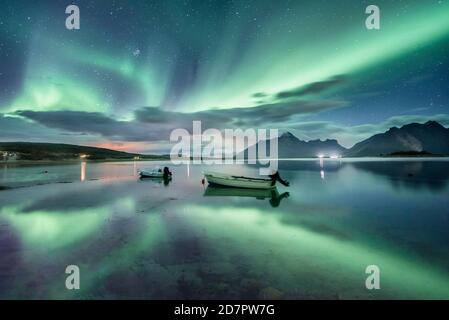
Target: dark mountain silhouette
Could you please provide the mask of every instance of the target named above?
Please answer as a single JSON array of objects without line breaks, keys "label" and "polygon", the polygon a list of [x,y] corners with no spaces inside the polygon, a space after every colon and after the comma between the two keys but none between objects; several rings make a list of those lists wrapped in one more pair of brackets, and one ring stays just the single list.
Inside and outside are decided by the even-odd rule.
[{"label": "dark mountain silhouette", "polygon": [[417,155],[422,154],[445,155],[449,154],[449,130],[444,127],[436,121],[429,121],[424,124],[414,123],[405,125],[400,128],[394,127],[384,133],[378,134],[356,144],[343,155],[348,157],[375,156],[402,155]]},{"label": "dark mountain silhouette", "polygon": [[[338,144],[337,140],[332,140],[328,139],[323,141],[319,140],[304,141],[299,139],[290,132],[286,132],[278,138],[278,158],[298,158],[311,157],[315,158],[319,155],[323,155],[325,157],[329,157],[335,155],[341,155],[348,150]],[[243,151],[245,159],[248,159],[248,148]],[[257,156],[260,142],[255,145],[256,154]],[[270,142],[266,140],[266,147],[269,151]]]},{"label": "dark mountain silhouette", "polygon": [[[278,150],[279,158],[301,158],[316,157],[320,155],[327,157],[335,155],[341,155],[347,157],[388,156],[417,156],[440,155],[449,155],[449,129],[444,127],[436,121],[429,121],[424,124],[414,123],[405,125],[400,128],[394,127],[384,133],[378,134],[356,144],[352,148],[348,149],[342,147],[335,139],[303,141],[299,139],[291,133],[287,132],[281,135],[278,139]],[[248,148],[238,155],[248,159]],[[255,145],[256,154],[257,156],[260,142]],[[266,148],[269,148],[269,141],[266,141]]]},{"label": "dark mountain silhouette", "polygon": [[65,144],[41,143],[17,142],[0,142],[0,162],[2,159],[2,153],[5,152],[17,154],[19,160],[64,160],[79,159],[81,155],[87,155],[86,159],[95,160],[104,160],[109,159],[122,160],[133,159],[134,157],[138,157],[142,159],[163,158],[163,156],[143,155],[118,151],[102,148],[84,146]]}]

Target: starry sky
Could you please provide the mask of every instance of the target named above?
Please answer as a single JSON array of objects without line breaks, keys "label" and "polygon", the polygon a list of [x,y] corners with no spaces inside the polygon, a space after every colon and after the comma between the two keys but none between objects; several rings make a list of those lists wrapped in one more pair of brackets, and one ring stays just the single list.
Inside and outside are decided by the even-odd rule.
[{"label": "starry sky", "polygon": [[[7,0],[1,2],[0,19],[0,141],[25,141],[82,144],[143,153],[163,153],[167,151],[170,132],[176,128],[192,129],[192,120],[201,120],[204,128],[278,128],[281,132],[290,131],[303,140],[334,138],[346,147],[392,126],[435,120],[449,127],[449,0],[360,1],[253,0],[227,1],[221,0],[93,1],[43,0],[37,1]],[[365,7],[374,3],[381,9],[381,30],[368,30],[365,26]],[[67,30],[65,8],[72,3],[79,6],[81,14],[81,30]]]}]

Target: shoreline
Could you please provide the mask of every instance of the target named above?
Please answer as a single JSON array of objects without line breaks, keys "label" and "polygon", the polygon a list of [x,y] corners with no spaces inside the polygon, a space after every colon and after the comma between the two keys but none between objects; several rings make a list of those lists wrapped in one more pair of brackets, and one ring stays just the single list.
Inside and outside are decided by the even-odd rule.
[{"label": "shoreline", "polygon": [[[76,159],[46,160],[22,160],[0,161],[0,165],[48,165],[63,164],[92,163],[100,163],[111,162],[109,163],[118,162],[149,162],[170,161],[170,157],[162,157],[160,158],[136,159],[82,159],[84,160]],[[326,157],[320,158],[316,157],[288,158],[273,159],[277,161],[342,161],[349,160],[372,161],[377,160],[381,161],[392,160],[396,161],[405,160],[424,160],[422,161],[431,160],[449,160],[449,155],[440,155],[412,156],[377,156],[355,157],[348,157],[332,158]],[[240,161],[239,159],[238,164],[246,164],[248,161]]]},{"label": "shoreline", "polygon": [[22,160],[4,161],[0,161],[0,164],[51,164],[70,163],[68,164],[87,162],[91,163],[110,162],[134,162],[157,161],[166,161],[171,159],[169,158],[165,158],[161,157],[161,158],[136,159],[115,159],[111,158],[107,159],[71,159],[49,160]]}]

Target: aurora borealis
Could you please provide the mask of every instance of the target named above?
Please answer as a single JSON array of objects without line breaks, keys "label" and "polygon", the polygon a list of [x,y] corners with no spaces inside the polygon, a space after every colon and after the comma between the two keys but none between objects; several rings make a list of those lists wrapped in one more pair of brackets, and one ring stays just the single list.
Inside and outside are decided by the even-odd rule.
[{"label": "aurora borealis", "polygon": [[[393,126],[415,121],[437,120],[445,126],[449,125],[449,2],[444,0],[426,1],[224,1],[52,1],[2,1],[0,15],[0,141],[58,142],[102,146],[129,151],[165,153],[170,131],[175,128],[191,128],[192,120],[202,120],[205,127],[223,128],[244,127],[276,128],[291,131],[301,139],[336,138],[344,146],[349,147],[364,138]],[[381,9],[381,30],[366,30],[364,23],[366,18],[365,7],[374,3]],[[73,3],[79,6],[81,14],[81,30],[65,29],[65,7]]]}]

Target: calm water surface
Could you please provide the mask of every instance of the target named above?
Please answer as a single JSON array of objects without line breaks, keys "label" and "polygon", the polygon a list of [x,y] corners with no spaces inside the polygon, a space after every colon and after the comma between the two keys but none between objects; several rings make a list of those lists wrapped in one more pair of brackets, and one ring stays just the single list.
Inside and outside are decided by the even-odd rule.
[{"label": "calm water surface", "polygon": [[[449,299],[449,160],[344,160],[310,160],[285,161],[280,164],[282,176],[291,182],[291,188],[280,186],[273,192],[205,188],[201,183],[203,166],[171,166],[175,178],[168,184],[155,180],[138,180],[136,169],[155,167],[155,162],[83,163],[60,165],[0,165],[0,298],[38,299],[179,298],[219,299],[266,298],[298,299],[405,298]],[[79,265],[81,272],[81,289],[76,292],[65,289],[66,265]],[[365,267],[375,264],[381,269],[381,289],[372,291],[365,289]],[[250,175],[257,174],[257,169],[243,166],[215,168]]]}]

